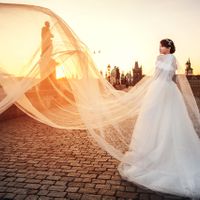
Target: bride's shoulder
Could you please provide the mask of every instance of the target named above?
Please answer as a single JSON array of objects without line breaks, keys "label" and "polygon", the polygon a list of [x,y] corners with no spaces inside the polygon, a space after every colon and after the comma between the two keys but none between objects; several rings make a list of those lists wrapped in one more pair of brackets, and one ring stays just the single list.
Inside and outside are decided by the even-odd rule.
[{"label": "bride's shoulder", "polygon": [[160,54],[157,56],[157,60],[163,60],[167,58],[172,59],[172,60],[177,58],[174,56],[176,55],[170,54]]},{"label": "bride's shoulder", "polygon": [[171,54],[171,59],[173,62],[177,60],[176,59],[175,55]]},{"label": "bride's shoulder", "polygon": [[169,54],[172,58],[176,58],[174,54]]}]

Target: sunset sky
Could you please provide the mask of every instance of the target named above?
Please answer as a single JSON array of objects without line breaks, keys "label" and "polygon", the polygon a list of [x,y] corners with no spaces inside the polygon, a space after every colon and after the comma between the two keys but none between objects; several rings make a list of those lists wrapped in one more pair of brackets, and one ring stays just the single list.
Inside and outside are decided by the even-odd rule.
[{"label": "sunset sky", "polygon": [[63,18],[67,23],[79,37],[89,48],[92,52],[96,51],[96,54],[92,54],[99,69],[105,70],[109,63],[111,67],[118,66],[125,72],[131,70],[136,60],[143,66],[146,67],[154,65],[156,57],[159,53],[159,41],[164,38],[169,38],[173,40],[176,46],[176,51],[174,55],[183,66],[189,57],[195,74],[200,74],[200,16],[199,12],[200,8],[200,0],[166,0],[168,1],[153,0],[149,1],[145,0],[4,0],[0,0],[0,2],[9,3],[17,3],[32,4],[42,6],[49,8]]}]

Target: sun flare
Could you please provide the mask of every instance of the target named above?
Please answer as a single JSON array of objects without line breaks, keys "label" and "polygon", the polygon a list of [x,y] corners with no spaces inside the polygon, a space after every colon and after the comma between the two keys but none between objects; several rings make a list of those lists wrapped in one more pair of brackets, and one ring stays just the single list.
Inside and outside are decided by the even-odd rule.
[{"label": "sun flare", "polygon": [[59,66],[57,67],[56,68],[56,79],[60,79],[65,77],[64,68],[63,66]]}]

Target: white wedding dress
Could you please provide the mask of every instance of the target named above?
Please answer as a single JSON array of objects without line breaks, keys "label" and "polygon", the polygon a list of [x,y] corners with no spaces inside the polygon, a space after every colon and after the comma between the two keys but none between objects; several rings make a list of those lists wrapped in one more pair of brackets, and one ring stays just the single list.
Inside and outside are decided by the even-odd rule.
[{"label": "white wedding dress", "polygon": [[153,80],[146,95],[134,128],[129,150],[125,154],[121,163],[119,164],[118,169],[121,176],[125,179],[136,184],[149,188],[156,191],[194,198],[200,197],[200,140],[189,117],[187,109],[182,95],[177,85],[172,79],[176,71],[175,56],[171,54],[162,55],[162,54],[157,57]]}]

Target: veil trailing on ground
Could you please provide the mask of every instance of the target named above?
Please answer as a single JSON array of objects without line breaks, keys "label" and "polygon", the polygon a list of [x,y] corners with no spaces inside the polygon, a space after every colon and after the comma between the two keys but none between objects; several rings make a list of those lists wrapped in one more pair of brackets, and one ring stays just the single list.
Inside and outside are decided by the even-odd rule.
[{"label": "veil trailing on ground", "polygon": [[[151,82],[154,78],[154,66],[149,66],[148,71],[144,77],[133,87],[127,92],[121,90],[117,90],[101,76],[90,55],[90,51],[87,47],[61,18],[48,9],[31,5],[8,4],[0,3],[0,65],[0,114],[14,104],[29,116],[37,120],[50,126],[62,129],[81,129],[86,130],[92,142],[96,142],[105,150],[118,160],[121,160],[124,153],[128,149],[131,139],[133,133],[133,129],[145,95]],[[177,73],[176,80],[179,87],[182,93],[195,128],[200,136],[200,122],[199,111],[193,94],[184,72]],[[177,72],[182,70],[179,64]]]}]

